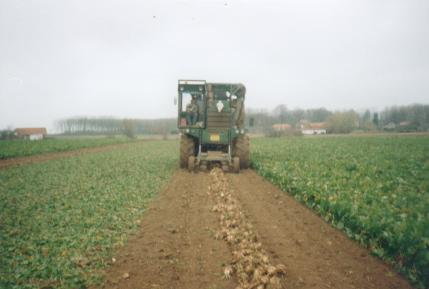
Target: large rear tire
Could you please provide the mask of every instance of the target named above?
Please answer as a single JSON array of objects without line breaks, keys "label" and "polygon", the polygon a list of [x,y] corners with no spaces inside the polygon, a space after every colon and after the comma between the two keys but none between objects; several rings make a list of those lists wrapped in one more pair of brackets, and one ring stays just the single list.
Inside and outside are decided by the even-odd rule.
[{"label": "large rear tire", "polygon": [[242,169],[246,169],[250,167],[250,152],[249,137],[246,135],[240,135],[240,136],[236,138],[234,145],[234,152],[233,156],[239,158],[240,162],[240,168]]},{"label": "large rear tire", "polygon": [[189,157],[188,162],[188,169],[191,173],[192,172],[195,170],[195,159],[196,161],[195,155],[194,157],[193,155]]},{"label": "large rear tire", "polygon": [[233,157],[232,164],[233,162],[233,172],[235,173],[239,173],[240,169],[240,159],[237,157]]},{"label": "large rear tire", "polygon": [[182,135],[181,137],[180,144],[180,167],[183,168],[187,168],[188,166],[188,161],[190,156],[194,156],[195,150],[194,140],[190,137],[186,135]]}]

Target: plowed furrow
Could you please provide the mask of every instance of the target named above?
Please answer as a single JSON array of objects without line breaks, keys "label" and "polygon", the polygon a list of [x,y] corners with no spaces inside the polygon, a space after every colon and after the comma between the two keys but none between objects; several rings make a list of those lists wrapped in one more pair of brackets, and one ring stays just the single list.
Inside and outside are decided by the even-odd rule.
[{"label": "plowed furrow", "polygon": [[155,198],[142,218],[140,231],[130,238],[128,244],[115,255],[116,262],[112,264],[106,272],[106,282],[102,288],[181,288],[185,289],[277,288],[278,282],[285,288],[336,288],[340,289],[395,288],[412,288],[407,281],[394,272],[388,265],[369,255],[368,251],[349,239],[341,232],[333,228],[314,213],[260,177],[250,170],[244,171],[239,174],[205,173],[192,174],[180,169],[174,176],[166,188]]}]

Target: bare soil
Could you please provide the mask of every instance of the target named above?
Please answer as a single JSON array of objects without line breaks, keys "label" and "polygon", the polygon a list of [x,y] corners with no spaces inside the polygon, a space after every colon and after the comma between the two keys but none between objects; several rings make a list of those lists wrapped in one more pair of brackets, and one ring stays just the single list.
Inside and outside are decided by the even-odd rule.
[{"label": "bare soil", "polygon": [[[168,184],[153,201],[141,221],[141,229],[131,237],[127,245],[117,252],[115,259],[105,273],[106,282],[101,288],[182,288],[192,289],[239,288],[239,279],[233,274],[231,278],[225,278],[224,269],[233,262],[233,246],[221,238],[215,238],[221,227],[220,214],[213,209],[217,205],[217,201],[210,193],[213,188],[213,175],[206,173],[190,173],[179,169]],[[226,174],[226,178],[231,190],[231,194],[244,217],[251,225],[262,247],[262,251],[268,253],[271,264],[284,264],[287,272],[281,283],[284,288],[363,288],[412,288],[406,280],[397,274],[387,265],[370,255],[368,251],[349,239],[341,232],[333,228],[310,210],[250,170],[246,170],[237,175],[233,174]]]},{"label": "bare soil", "polygon": [[24,165],[29,164],[43,162],[51,160],[69,157],[73,157],[88,153],[93,153],[109,151],[115,149],[126,146],[130,145],[130,143],[124,143],[122,144],[115,144],[96,147],[92,147],[79,149],[70,151],[58,152],[47,153],[30,156],[12,158],[8,159],[4,159],[0,160],[0,170],[8,168],[12,166]]}]

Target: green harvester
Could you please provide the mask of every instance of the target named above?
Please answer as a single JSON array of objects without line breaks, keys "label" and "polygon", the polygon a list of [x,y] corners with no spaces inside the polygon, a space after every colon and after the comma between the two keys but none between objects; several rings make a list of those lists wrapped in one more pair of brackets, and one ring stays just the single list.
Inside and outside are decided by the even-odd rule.
[{"label": "green harvester", "polygon": [[180,166],[193,171],[197,169],[206,170],[216,165],[220,166],[223,170],[236,172],[249,167],[249,141],[244,124],[245,113],[244,104],[246,89],[243,84],[219,83],[208,83],[203,80],[179,80],[178,85],[178,127],[181,133],[180,150]]}]

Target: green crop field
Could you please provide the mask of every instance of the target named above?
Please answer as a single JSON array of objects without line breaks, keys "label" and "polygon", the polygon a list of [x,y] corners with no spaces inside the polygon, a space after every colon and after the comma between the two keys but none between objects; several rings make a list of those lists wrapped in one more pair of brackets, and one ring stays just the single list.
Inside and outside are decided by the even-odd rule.
[{"label": "green crop field", "polygon": [[17,157],[27,156],[45,153],[67,151],[90,147],[91,147],[130,142],[130,140],[124,137],[109,138],[106,137],[102,138],[81,138],[47,139],[35,141],[25,140],[4,140],[0,141],[0,159],[12,158]]},{"label": "green crop field", "polygon": [[[103,268],[108,265],[115,250],[122,246],[131,232],[136,229],[148,202],[168,180],[177,167],[178,157],[178,143],[174,141],[149,141],[131,143],[113,150],[54,160],[0,170],[0,288],[83,288],[101,282]],[[252,166],[263,176],[313,209],[329,222],[368,248],[376,255],[391,263],[419,287],[426,287],[429,280],[429,136],[408,135],[368,136],[266,138],[252,139]],[[83,139],[77,140],[51,140],[54,145],[78,148],[127,141],[124,139]],[[20,153],[22,143],[14,142],[18,147],[10,149]],[[37,142],[42,146],[50,141]],[[199,174],[189,174],[196,178]]]},{"label": "green crop field", "polygon": [[390,262],[419,286],[429,285],[429,136],[368,136],[275,138],[254,139],[252,143],[252,166],[263,176],[313,209],[339,229],[345,231],[348,236],[369,247],[374,254]]},{"label": "green crop field", "polygon": [[173,141],[153,141],[136,143],[107,152],[89,154],[76,157],[11,168],[0,172],[0,288],[83,288],[98,281],[100,269],[105,267],[114,248],[123,245],[129,233],[138,226],[139,219],[144,211],[148,200],[167,182],[177,165],[177,143]]}]

